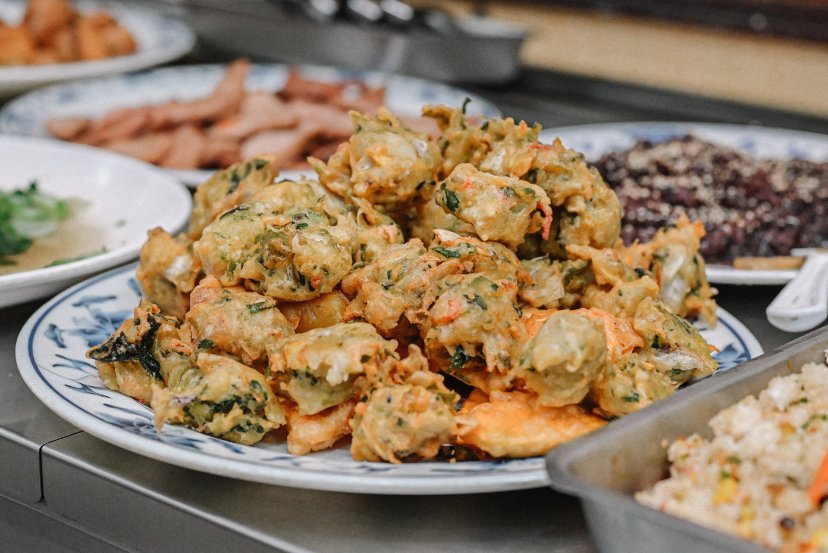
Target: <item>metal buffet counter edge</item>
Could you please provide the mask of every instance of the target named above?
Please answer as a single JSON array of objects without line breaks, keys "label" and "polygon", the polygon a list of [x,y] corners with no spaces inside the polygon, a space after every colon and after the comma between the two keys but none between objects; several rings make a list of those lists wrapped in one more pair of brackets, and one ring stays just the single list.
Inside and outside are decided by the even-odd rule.
[{"label": "metal buffet counter edge", "polygon": [[[56,416],[31,393],[19,375],[14,360],[14,344],[20,328],[41,302],[0,310],[0,547],[0,551],[42,553],[136,551],[187,551],[384,552],[423,552],[536,551],[578,553],[594,551],[578,501],[547,488],[486,494],[434,496],[385,496],[312,491],[250,483],[204,474],[148,459],[111,445],[78,430]],[[616,120],[716,120],[728,122],[753,122],[827,132],[828,122],[769,111],[759,111],[691,97],[672,97],[633,87],[620,87],[539,72],[525,72],[518,84],[476,91],[494,100],[506,114],[557,125]],[[766,352],[796,337],[773,329],[765,319],[764,308],[779,291],[779,287],[720,287],[720,303],[756,335]]]}]

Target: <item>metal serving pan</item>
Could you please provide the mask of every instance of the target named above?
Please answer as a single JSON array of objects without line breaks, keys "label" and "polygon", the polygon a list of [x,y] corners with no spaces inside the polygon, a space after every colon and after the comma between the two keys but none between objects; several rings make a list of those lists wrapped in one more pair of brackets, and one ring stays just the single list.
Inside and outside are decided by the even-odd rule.
[{"label": "metal serving pan", "polygon": [[163,0],[186,9],[202,43],[220,50],[267,60],[294,63],[330,65],[357,70],[379,70],[454,83],[505,83],[516,77],[520,69],[519,52],[529,33],[523,27],[503,21],[482,17],[464,17],[453,20],[454,31],[444,33],[419,29],[400,30],[376,25],[361,25],[348,21],[321,22],[281,11],[278,2],[267,0]]},{"label": "metal serving pan", "polygon": [[553,449],[547,456],[547,468],[553,489],[580,497],[590,530],[597,547],[603,553],[699,553],[737,552],[742,553],[757,553],[768,551],[759,545],[695,524],[638,504],[632,494],[650,486],[667,475],[666,444],[680,437],[696,433],[709,438],[712,434],[707,422],[721,410],[765,388],[773,377],[797,372],[807,362],[825,362],[824,351],[828,345],[828,328],[818,329],[767,354],[679,391],[672,397],[617,421],[583,438]]}]

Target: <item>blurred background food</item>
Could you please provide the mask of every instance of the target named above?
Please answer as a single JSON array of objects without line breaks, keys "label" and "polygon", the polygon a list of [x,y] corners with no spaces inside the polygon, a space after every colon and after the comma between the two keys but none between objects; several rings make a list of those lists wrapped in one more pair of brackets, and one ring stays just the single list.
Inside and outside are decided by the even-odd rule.
[{"label": "blurred background food", "polygon": [[46,64],[79,61],[89,61],[130,54],[136,50],[136,40],[128,30],[119,24],[113,16],[104,10],[82,13],[75,10],[69,0],[27,0],[24,18],[19,24],[0,20],[0,65]]}]

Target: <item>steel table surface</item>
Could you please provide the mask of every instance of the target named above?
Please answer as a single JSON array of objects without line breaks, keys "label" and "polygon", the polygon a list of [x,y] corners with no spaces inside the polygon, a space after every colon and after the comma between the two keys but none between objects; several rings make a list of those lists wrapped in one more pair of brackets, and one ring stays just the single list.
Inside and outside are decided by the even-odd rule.
[{"label": "steel table surface", "polygon": [[[163,551],[215,551],[402,552],[556,551],[574,553],[594,551],[577,501],[547,489],[460,496],[382,496],[319,492],[242,482],[204,474],[144,458],[108,444],[70,426],[48,410],[31,394],[16,370],[13,345],[23,323],[42,301],[0,310],[0,510],[0,550],[50,552]],[[625,120],[716,120],[725,122],[762,123],[828,133],[828,121],[630,87],[619,87],[569,76],[527,71],[517,83],[501,88],[475,90],[493,100],[505,114],[542,122],[547,126]],[[766,351],[797,337],[771,328],[763,312],[780,287],[721,286],[720,304],[753,331]]]}]

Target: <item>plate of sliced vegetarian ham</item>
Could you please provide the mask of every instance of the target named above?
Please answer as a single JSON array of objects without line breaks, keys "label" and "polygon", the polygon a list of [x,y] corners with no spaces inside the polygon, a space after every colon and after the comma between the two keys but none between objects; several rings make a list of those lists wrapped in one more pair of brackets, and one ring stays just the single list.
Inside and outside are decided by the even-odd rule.
[{"label": "plate of sliced vegetarian ham", "polygon": [[31,92],[7,104],[0,113],[0,133],[56,138],[106,149],[131,156],[169,170],[188,185],[196,186],[216,170],[254,156],[267,155],[286,177],[312,173],[305,159],[310,156],[326,160],[355,130],[349,112],[373,113],[383,105],[399,116],[404,124],[418,131],[437,134],[436,122],[420,116],[422,106],[430,104],[465,105],[469,116],[497,117],[499,110],[482,98],[457,88],[427,80],[376,72],[359,72],[316,66],[258,65],[240,59],[228,65],[178,66],[125,75],[61,84]]}]

